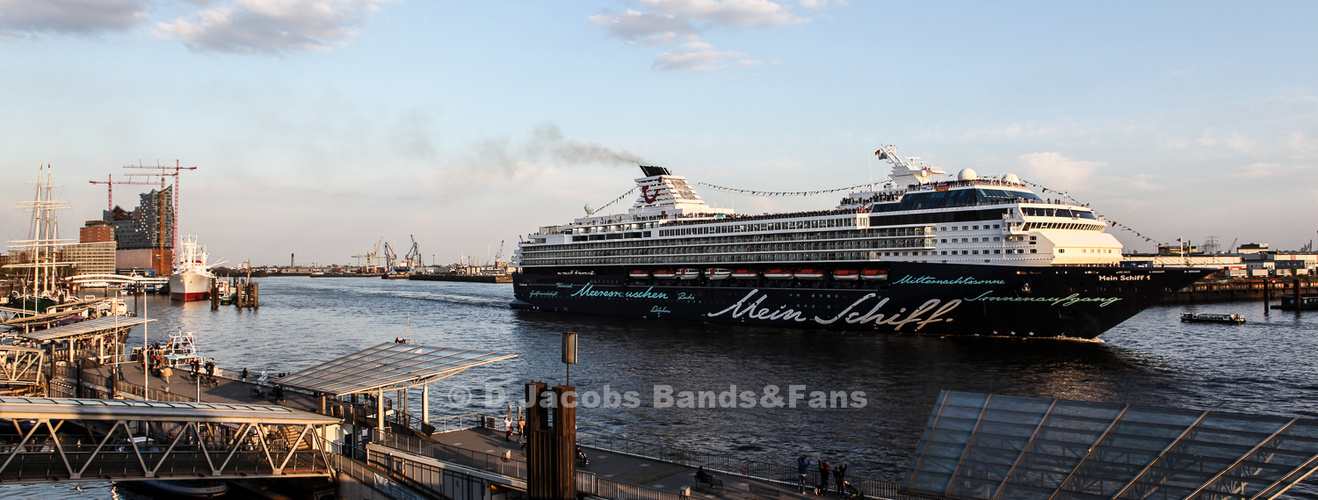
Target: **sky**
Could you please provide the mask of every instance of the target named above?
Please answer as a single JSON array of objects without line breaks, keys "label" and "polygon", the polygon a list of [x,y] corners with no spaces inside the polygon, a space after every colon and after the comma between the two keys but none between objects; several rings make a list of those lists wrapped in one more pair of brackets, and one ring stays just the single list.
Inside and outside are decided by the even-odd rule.
[{"label": "sky", "polygon": [[[31,201],[38,165],[52,164],[57,196],[72,206],[60,214],[62,236],[75,239],[84,220],[99,219],[107,204],[107,188],[90,180],[127,179],[125,165],[175,164],[197,168],[180,173],[180,234],[195,234],[213,256],[254,265],[355,263],[381,239],[406,250],[414,237],[428,263],[477,262],[511,254],[520,236],[583,216],[586,204],[621,213],[634,200],[604,206],[635,186],[639,162],[664,166],[691,182],[758,191],[825,190],[884,180],[890,168],[873,153],[888,144],[952,173],[970,167],[982,175],[1011,174],[1067,194],[1132,231],[1112,229],[1128,250],[1153,251],[1155,242],[1263,243],[1295,250],[1318,236],[1318,2],[1038,2],[802,0],[621,0],[461,2],[386,0],[0,0],[0,202]],[[744,213],[820,210],[836,206],[842,194],[763,198],[696,187],[707,202]],[[25,239],[29,214],[0,207],[0,238]],[[149,185],[117,185],[113,202],[131,209]]]}]

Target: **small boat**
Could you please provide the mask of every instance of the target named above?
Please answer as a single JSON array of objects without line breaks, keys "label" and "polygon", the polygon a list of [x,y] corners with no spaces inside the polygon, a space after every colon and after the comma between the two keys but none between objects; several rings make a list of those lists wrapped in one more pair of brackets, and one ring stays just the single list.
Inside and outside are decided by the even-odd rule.
[{"label": "small boat", "polygon": [[678,269],[676,273],[679,278],[683,280],[693,280],[700,277],[701,273],[699,269],[691,268],[682,268]]},{"label": "small boat", "polygon": [[734,279],[756,279],[759,275],[758,271],[749,269],[739,269],[732,272],[731,275]]},{"label": "small boat", "polygon": [[723,268],[710,268],[705,270],[705,274],[709,280],[722,280],[727,278],[733,274],[731,270]]},{"label": "small boat", "polygon": [[645,279],[650,277],[650,272],[643,270],[632,270],[629,274],[630,277],[636,279]]},{"label": "small boat", "polygon": [[795,277],[804,280],[818,280],[823,278],[825,274],[823,270],[815,269],[800,269],[795,272]]},{"label": "small boat", "polygon": [[866,280],[888,280],[888,270],[865,269],[860,272],[861,279]]},{"label": "small boat", "polygon": [[840,269],[832,271],[833,279],[840,281],[853,281],[859,279],[859,271],[852,269]]},{"label": "small boat", "polygon": [[1241,324],[1246,323],[1246,319],[1240,315],[1234,314],[1198,313],[1184,313],[1181,316],[1181,322],[1208,323]]},{"label": "small boat", "polygon": [[676,272],[672,270],[657,270],[653,273],[655,278],[662,279],[673,279],[677,277]]},{"label": "small boat", "polygon": [[770,269],[764,272],[764,277],[771,279],[790,279],[794,277],[794,273],[790,270],[784,269]]}]

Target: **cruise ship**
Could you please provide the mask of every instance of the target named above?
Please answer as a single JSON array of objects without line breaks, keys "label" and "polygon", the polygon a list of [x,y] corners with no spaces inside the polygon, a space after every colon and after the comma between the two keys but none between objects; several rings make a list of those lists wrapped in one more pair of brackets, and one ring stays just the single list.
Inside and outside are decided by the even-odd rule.
[{"label": "cruise ship", "polygon": [[747,215],[705,204],[685,179],[660,166],[640,166],[639,195],[627,213],[601,215],[587,208],[587,215],[564,225],[545,226],[521,240],[514,255],[522,271],[514,277],[514,308],[520,309],[775,327],[832,329],[913,334],[1092,339],[1177,290],[1208,274],[1208,270],[1188,268],[1138,268],[1121,266],[1122,244],[1107,231],[1107,221],[1087,206],[1040,197],[1014,174],[986,178],[967,168],[949,179],[941,169],[900,158],[891,145],[875,153],[893,165],[889,183],[849,189],[836,207],[808,212]]}]

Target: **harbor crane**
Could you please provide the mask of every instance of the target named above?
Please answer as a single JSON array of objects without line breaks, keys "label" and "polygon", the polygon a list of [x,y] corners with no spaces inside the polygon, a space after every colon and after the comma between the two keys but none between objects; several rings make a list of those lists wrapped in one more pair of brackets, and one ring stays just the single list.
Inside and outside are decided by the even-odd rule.
[{"label": "harbor crane", "polygon": [[417,272],[424,268],[424,264],[421,250],[413,235],[408,235],[412,242],[412,246],[405,256],[405,262],[409,272]]}]

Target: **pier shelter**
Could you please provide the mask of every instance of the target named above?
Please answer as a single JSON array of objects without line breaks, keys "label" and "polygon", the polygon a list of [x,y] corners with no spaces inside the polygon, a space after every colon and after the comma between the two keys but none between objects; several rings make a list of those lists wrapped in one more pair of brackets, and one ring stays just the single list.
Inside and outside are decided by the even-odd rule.
[{"label": "pier shelter", "polygon": [[1084,499],[1107,498],[1172,499],[1266,499],[1278,496],[1318,469],[1318,419],[1280,417],[1212,411],[943,391],[939,398],[902,485],[902,491],[955,499]]},{"label": "pier shelter", "polygon": [[[113,349],[117,342],[133,327],[156,321],[155,319],[131,317],[112,316],[92,319],[23,334],[20,336],[36,344],[51,343],[51,363],[62,360],[73,361],[77,359],[91,357],[101,360],[114,356]],[[64,356],[56,356],[60,342],[65,343]]]},{"label": "pier shelter", "polygon": [[327,399],[362,394],[376,396],[377,403],[375,413],[376,427],[383,428],[385,424],[385,391],[398,391],[399,410],[406,411],[407,391],[418,386],[422,387],[422,424],[429,426],[429,383],[452,376],[474,367],[514,358],[515,354],[486,353],[443,347],[431,347],[415,344],[388,342],[332,360],[277,379],[275,383],[320,394],[320,410],[324,412]]}]

